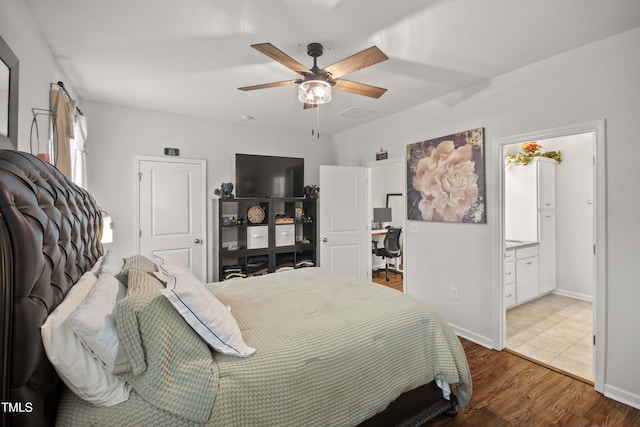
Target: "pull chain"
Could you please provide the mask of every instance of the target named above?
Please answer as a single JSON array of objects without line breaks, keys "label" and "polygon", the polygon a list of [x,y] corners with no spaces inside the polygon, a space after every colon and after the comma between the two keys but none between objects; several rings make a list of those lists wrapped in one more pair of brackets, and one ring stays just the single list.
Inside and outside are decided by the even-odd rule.
[{"label": "pull chain", "polygon": [[317,137],[319,140],[320,136],[320,104],[318,104],[316,108],[317,108],[317,112],[316,116],[317,120]]},{"label": "pull chain", "polygon": [[316,108],[316,119],[315,124],[317,129],[318,130],[314,129],[314,125],[312,123],[312,128],[311,133],[312,137],[315,136],[319,139],[320,137],[320,104],[317,104],[315,108]]}]

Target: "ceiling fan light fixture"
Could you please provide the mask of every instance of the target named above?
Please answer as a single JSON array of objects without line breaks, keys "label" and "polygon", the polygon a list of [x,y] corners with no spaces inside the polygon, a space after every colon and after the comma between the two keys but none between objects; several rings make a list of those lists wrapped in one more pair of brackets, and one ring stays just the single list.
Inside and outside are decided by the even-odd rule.
[{"label": "ceiling fan light fixture", "polygon": [[331,86],[328,82],[321,80],[308,80],[301,83],[299,87],[299,99],[302,103],[311,104],[322,104],[330,102],[332,99],[332,90]]}]

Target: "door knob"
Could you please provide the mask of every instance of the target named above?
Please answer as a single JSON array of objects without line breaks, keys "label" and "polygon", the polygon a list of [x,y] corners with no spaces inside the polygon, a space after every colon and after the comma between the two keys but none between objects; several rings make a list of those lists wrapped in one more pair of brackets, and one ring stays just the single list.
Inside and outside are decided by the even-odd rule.
[{"label": "door knob", "polygon": [[201,239],[197,238],[194,240],[194,243],[198,244],[201,243]]},{"label": "door knob", "polygon": [[328,240],[325,236],[323,239],[322,237],[322,242],[325,242],[325,244]]}]

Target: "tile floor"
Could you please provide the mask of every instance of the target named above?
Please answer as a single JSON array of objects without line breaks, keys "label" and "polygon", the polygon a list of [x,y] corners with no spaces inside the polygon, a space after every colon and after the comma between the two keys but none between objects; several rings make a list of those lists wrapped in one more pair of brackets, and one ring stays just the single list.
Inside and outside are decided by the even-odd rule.
[{"label": "tile floor", "polygon": [[592,303],[554,294],[549,294],[530,302],[512,308],[507,311],[507,348],[521,354],[589,381],[593,381],[592,368]]}]

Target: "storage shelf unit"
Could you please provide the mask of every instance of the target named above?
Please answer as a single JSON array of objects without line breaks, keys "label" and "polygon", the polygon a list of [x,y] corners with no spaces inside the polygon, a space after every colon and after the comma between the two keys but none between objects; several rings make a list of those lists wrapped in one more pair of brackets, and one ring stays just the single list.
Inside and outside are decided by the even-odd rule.
[{"label": "storage shelf unit", "polygon": [[[298,268],[317,264],[317,214],[316,199],[296,198],[240,198],[236,199],[214,199],[214,210],[216,217],[218,238],[217,253],[214,257],[217,261],[218,280],[222,280],[234,271],[241,274],[256,275],[275,272],[282,268]],[[265,213],[263,221],[254,225],[248,221],[247,211],[254,205],[260,206]]]}]

